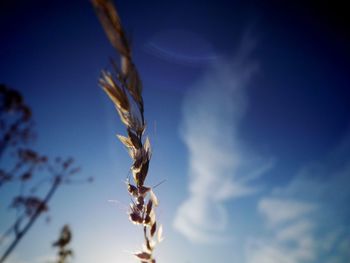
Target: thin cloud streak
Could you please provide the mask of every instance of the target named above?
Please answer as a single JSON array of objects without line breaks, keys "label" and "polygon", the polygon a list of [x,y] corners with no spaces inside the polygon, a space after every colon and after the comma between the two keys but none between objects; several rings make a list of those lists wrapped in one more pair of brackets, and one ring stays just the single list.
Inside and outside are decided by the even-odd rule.
[{"label": "thin cloud streak", "polygon": [[258,206],[259,212],[261,212],[266,218],[269,225],[273,227],[279,224],[294,220],[294,219],[298,218],[315,210],[316,206],[313,204],[306,203],[288,199],[274,198],[264,198],[260,200]]},{"label": "thin cloud streak", "polygon": [[[235,56],[234,63],[223,60],[215,62],[204,76],[197,82],[187,95],[183,109],[183,121],[181,129],[181,135],[189,153],[189,197],[179,206],[174,223],[174,227],[191,241],[201,243],[224,241],[231,239],[225,235],[229,221],[224,202],[240,197],[255,193],[259,188],[252,185],[252,181],[258,178],[270,168],[272,164],[247,153],[238,135],[239,123],[246,110],[246,89],[254,74],[257,69],[257,64],[248,58],[249,52],[244,48],[252,45],[241,45],[245,47]],[[247,173],[243,174],[238,170],[243,168],[247,169]]]}]

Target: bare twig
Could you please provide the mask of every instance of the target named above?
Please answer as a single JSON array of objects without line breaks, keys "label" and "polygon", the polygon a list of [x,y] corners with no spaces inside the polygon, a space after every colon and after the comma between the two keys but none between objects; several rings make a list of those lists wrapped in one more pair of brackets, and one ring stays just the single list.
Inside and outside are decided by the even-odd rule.
[{"label": "bare twig", "polygon": [[[4,233],[8,235],[12,230],[14,233],[14,238],[9,246],[2,255],[0,259],[0,263],[6,262],[5,261],[25,235],[30,229],[40,216],[48,210],[50,201],[61,184],[66,184],[65,179],[70,176],[78,171],[73,165],[73,158],[69,158],[58,163],[60,167],[60,171],[55,171],[53,167],[51,167],[53,175],[52,183],[46,194],[44,198],[37,197],[32,195],[28,196],[23,196],[21,195],[14,198],[12,205],[12,207],[16,208],[20,208],[24,210],[23,214],[17,218],[14,224]],[[25,226],[21,226],[22,221],[24,225]],[[26,219],[27,219],[24,223],[23,221]]]},{"label": "bare twig", "polygon": [[13,241],[1,257],[0,262],[1,263],[5,262],[6,259],[16,247],[23,237],[28,231],[32,226],[40,215],[45,211],[47,206],[46,206],[56,191],[60,183],[60,182],[57,177],[46,195],[44,199],[40,205],[38,205],[34,213],[30,218],[29,220],[23,228],[23,229],[19,231],[16,235],[14,240]]},{"label": "bare twig", "polygon": [[20,93],[4,84],[0,84],[0,160],[3,156],[5,151],[13,147],[29,141],[34,138],[34,134],[32,128],[33,123],[31,117],[31,110],[28,106],[24,101]]}]

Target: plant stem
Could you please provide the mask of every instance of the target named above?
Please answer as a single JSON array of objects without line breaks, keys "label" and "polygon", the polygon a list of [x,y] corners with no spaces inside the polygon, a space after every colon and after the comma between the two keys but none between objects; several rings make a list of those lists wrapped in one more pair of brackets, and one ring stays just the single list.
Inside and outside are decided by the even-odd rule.
[{"label": "plant stem", "polygon": [[12,252],[16,247],[23,237],[29,230],[38,218],[42,212],[42,207],[46,205],[50,200],[54,194],[60,184],[61,180],[60,176],[56,176],[54,181],[50,189],[46,195],[44,200],[42,204],[38,206],[35,212],[30,218],[30,219],[21,231],[20,230],[11,244],[7,249],[2,256],[0,260],[0,263],[4,263],[6,259]]}]

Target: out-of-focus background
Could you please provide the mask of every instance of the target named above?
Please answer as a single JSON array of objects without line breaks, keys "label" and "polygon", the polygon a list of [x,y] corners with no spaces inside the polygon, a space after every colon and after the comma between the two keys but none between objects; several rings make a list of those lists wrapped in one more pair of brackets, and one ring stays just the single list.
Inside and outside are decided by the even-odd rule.
[{"label": "out-of-focus background", "polygon": [[[155,191],[160,202],[158,217],[164,228],[165,240],[156,249],[158,262],[176,263],[215,262],[265,263],[346,263],[350,261],[350,129],[349,19],[344,3],[280,1],[126,1],[115,1],[123,23],[131,39],[134,57],[144,84],[145,112],[153,153],[147,184],[151,186],[165,180]],[[71,245],[75,254],[72,262],[89,263],[136,262],[131,253],[138,249],[142,241],[142,230],[128,222],[127,208],[130,201],[124,184],[130,164],[128,154],[114,135],[125,133],[111,102],[97,84],[101,69],[109,68],[109,58],[118,58],[104,34],[90,1],[8,1],[0,4],[0,82],[19,91],[32,110],[37,136],[31,147],[51,158],[71,155],[82,169],[77,177],[95,177],[92,184],[67,185],[60,187],[50,203],[48,223],[42,215],[6,261],[10,263],[43,263],[55,258],[56,250],[51,246],[63,224],[69,224],[73,233]],[[0,229],[2,234],[13,222],[17,212],[9,207],[13,196],[22,189],[15,181],[0,187]],[[7,167],[12,157],[0,159],[1,167]],[[1,244],[1,253],[10,244],[7,236]]]}]

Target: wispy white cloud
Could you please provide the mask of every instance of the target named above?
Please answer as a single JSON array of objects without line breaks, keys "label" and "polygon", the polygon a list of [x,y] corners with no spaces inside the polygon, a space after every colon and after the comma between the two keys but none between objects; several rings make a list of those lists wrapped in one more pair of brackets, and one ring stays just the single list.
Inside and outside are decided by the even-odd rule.
[{"label": "wispy white cloud", "polygon": [[[306,240],[304,236],[304,235],[312,229],[313,229],[314,225],[310,220],[305,220],[301,219],[301,220],[294,222],[294,223],[287,226],[278,231],[276,235],[277,240],[282,241],[288,241],[297,240],[301,238],[302,237],[301,241]],[[305,242],[301,242],[299,243],[303,243]]]},{"label": "wispy white cloud", "polygon": [[294,200],[287,200],[275,198],[261,200],[259,204],[259,209],[261,213],[265,215],[266,222],[271,233],[264,237],[252,238],[248,241],[246,248],[246,259],[247,263],[295,263],[308,262],[315,259],[316,255],[315,250],[315,240],[313,232],[315,226],[314,222],[306,217],[311,212],[316,210],[316,206],[298,201]]},{"label": "wispy white cloud", "polygon": [[294,263],[311,262],[315,259],[315,255],[314,250],[315,243],[314,239],[310,238],[309,234],[303,234],[303,238],[299,237],[297,240],[292,240],[293,244],[293,250],[287,243],[279,242],[274,239],[257,239],[251,240],[248,244],[246,248],[246,263]]},{"label": "wispy white cloud", "polygon": [[263,198],[259,201],[258,206],[258,210],[266,217],[267,221],[270,226],[275,226],[280,223],[284,223],[288,221],[294,220],[302,216],[315,210],[316,205],[304,202],[294,200],[277,198],[266,197],[268,198]]},{"label": "wispy white cloud", "polygon": [[348,206],[350,199],[350,193],[347,188],[350,182],[350,136],[341,143],[337,149],[321,162],[306,166],[285,186],[273,189],[270,195],[261,198],[258,204],[258,211],[263,215],[268,231],[266,235],[250,238],[246,245],[246,258],[248,263],[291,263],[310,262],[343,263],[350,262],[350,228],[347,224],[350,210]]},{"label": "wispy white cloud", "polygon": [[[245,99],[247,86],[257,68],[257,64],[248,58],[249,52],[244,48],[235,56],[234,63],[222,60],[216,62],[189,92],[185,101],[183,111],[183,124],[181,128],[181,135],[188,149],[189,155],[189,196],[178,209],[174,224],[175,228],[191,240],[197,242],[207,242],[227,239],[222,234],[226,228],[228,220],[224,202],[231,199],[253,194],[259,189],[251,183],[272,166],[272,162],[264,160],[246,152],[244,146],[239,138],[238,129],[239,123],[246,110],[247,104]],[[246,167],[244,177],[238,170]],[[252,47],[244,41],[243,47]]]}]

